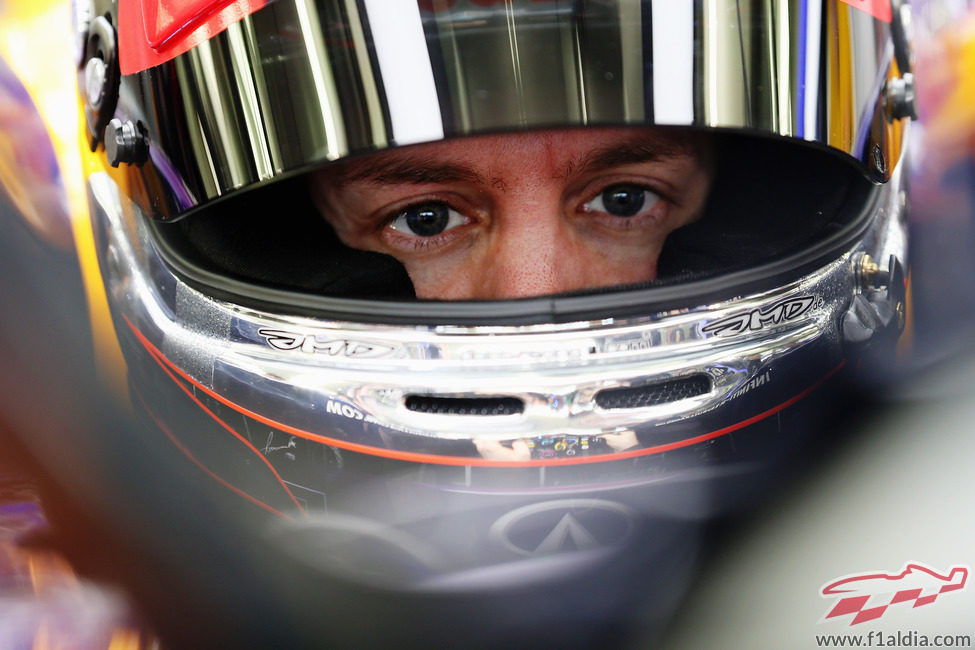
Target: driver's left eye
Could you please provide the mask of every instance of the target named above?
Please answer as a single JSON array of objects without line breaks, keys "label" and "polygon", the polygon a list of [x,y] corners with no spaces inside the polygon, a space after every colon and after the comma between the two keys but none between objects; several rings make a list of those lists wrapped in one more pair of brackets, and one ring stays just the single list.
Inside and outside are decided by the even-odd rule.
[{"label": "driver's left eye", "polygon": [[617,184],[606,188],[582,207],[585,212],[601,212],[617,217],[625,218],[634,216],[649,208],[653,207],[660,198],[657,194],[648,188],[632,184]]},{"label": "driver's left eye", "polygon": [[437,202],[432,202],[408,207],[397,214],[389,224],[391,228],[399,232],[420,237],[433,237],[465,223],[465,218],[446,204]]}]

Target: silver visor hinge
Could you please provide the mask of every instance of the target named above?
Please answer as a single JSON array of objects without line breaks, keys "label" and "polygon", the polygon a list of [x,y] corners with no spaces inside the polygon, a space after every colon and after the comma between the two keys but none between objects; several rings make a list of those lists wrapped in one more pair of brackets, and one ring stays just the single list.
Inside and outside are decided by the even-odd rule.
[{"label": "silver visor hinge", "polygon": [[863,344],[879,338],[897,338],[904,327],[906,316],[906,283],[902,265],[894,254],[889,257],[886,269],[881,269],[867,253],[860,253],[854,257],[853,264],[854,277],[857,289],[850,306],[842,318],[842,330],[844,341],[854,344]]},{"label": "silver visor hinge", "polygon": [[918,119],[916,90],[912,67],[913,61],[910,6],[901,0],[892,0],[891,36],[893,41],[894,55],[901,77],[889,79],[885,89],[884,97],[889,119],[894,120],[909,118],[913,120]]}]

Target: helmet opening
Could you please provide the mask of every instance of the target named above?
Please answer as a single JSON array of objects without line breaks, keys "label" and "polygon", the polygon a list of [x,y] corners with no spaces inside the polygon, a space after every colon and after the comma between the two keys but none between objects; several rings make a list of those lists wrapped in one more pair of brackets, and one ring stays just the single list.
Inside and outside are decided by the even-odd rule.
[{"label": "helmet opening", "polygon": [[[663,309],[702,304],[702,299],[726,298],[741,292],[745,283],[754,289],[794,278],[846,250],[869,223],[872,184],[854,164],[841,155],[800,142],[732,133],[715,133],[715,177],[701,218],[670,233],[659,258],[657,278],[649,282],[577,291],[542,297],[545,311],[552,312],[551,300],[681,286],[681,292],[651,293],[637,301],[644,306],[658,298],[683,304],[662,304]],[[463,320],[476,313],[493,321],[499,312],[449,301],[417,300],[409,277],[402,264],[389,255],[352,249],[342,243],[316,208],[309,194],[306,177],[298,176],[217,202],[180,221],[152,224],[164,257],[177,273],[196,287],[242,304],[267,307],[269,302],[289,311],[320,314],[334,306],[349,317],[361,306],[370,322],[390,313],[390,304],[408,320],[427,321],[423,314],[451,313],[450,305],[467,306],[453,312]],[[504,301],[529,311],[540,306],[537,297]],[[504,309],[499,313],[511,316],[520,310]],[[685,284],[697,282],[698,291]]]}]

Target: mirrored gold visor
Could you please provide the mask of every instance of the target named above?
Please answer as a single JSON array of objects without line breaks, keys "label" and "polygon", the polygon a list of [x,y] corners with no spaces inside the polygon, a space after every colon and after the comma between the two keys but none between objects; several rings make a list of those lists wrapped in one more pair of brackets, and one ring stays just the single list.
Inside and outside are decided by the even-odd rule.
[{"label": "mirrored gold visor", "polygon": [[137,172],[143,189],[133,194],[156,219],[175,219],[214,199],[333,160],[392,147],[479,133],[589,125],[666,125],[737,130],[792,138],[829,147],[846,155],[876,181],[886,180],[899,153],[894,132],[899,126],[882,99],[891,68],[890,23],[842,0],[415,0],[276,0],[175,59],[123,79],[119,111],[140,122],[151,142],[149,160]]}]

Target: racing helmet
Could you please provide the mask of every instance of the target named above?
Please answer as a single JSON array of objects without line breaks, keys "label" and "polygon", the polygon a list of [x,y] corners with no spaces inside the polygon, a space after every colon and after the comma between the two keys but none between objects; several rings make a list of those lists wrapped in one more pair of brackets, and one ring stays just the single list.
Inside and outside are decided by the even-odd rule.
[{"label": "racing helmet", "polygon": [[[86,141],[94,155],[85,172],[98,255],[116,333],[125,357],[132,403],[151,431],[212,483],[214,492],[264,522],[277,543],[313,565],[398,587],[451,589],[543,579],[632,543],[652,515],[653,543],[637,545],[650,555],[678,543],[659,520],[702,521],[760,492],[768,471],[829,436],[830,388],[856,371],[868,350],[890,351],[906,319],[906,137],[914,103],[905,11],[896,2],[813,1],[311,0],[76,0],[77,66]],[[522,173],[537,159],[517,156],[541,141],[556,158],[558,137],[587,138],[604,168],[685,156],[707,177],[698,208],[653,250],[653,271],[517,295],[442,295],[420,289],[416,268],[390,252],[353,244],[329,208],[352,209],[390,183],[421,188],[422,201],[394,205],[369,227],[420,240],[481,223],[428,184],[461,182],[436,163],[470,152],[491,151],[490,163]],[[625,220],[650,204],[681,203],[647,189],[627,172],[582,193],[577,205]],[[370,190],[344,203],[335,197],[356,182]],[[562,165],[558,178],[571,177],[578,165]]]}]

